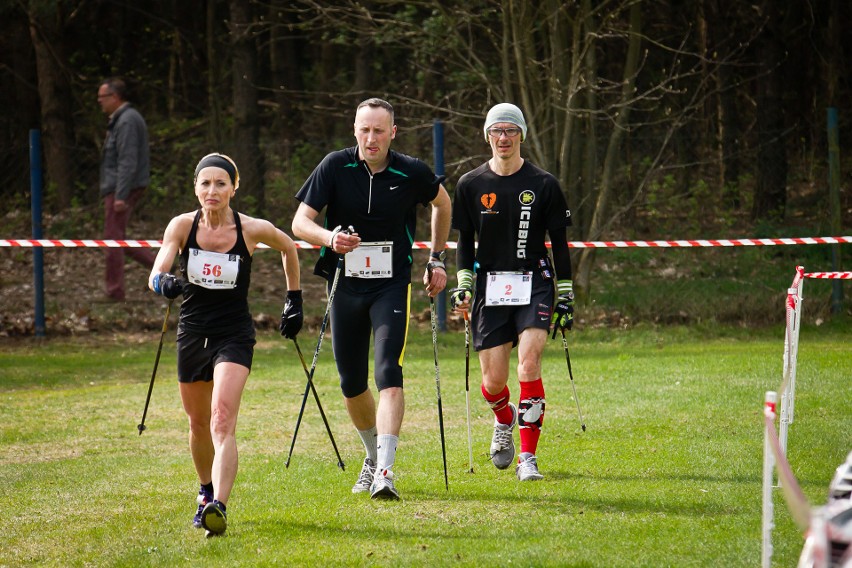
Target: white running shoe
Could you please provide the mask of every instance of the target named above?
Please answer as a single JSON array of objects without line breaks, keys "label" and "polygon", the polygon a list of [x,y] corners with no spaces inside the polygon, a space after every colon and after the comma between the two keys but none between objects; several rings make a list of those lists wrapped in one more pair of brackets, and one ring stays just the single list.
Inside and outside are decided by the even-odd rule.
[{"label": "white running shoe", "polygon": [[499,469],[507,469],[512,463],[515,456],[515,448],[513,438],[513,433],[514,427],[517,422],[518,412],[516,407],[513,403],[509,403],[512,413],[512,423],[507,425],[499,423],[495,417],[494,429],[490,449],[491,462]]},{"label": "white running shoe", "polygon": [[534,481],[543,479],[544,476],[538,471],[536,456],[527,452],[525,452],[520,454],[518,463],[516,467],[516,475],[520,481]]},{"label": "white running shoe", "polygon": [[352,493],[356,494],[370,491],[373,480],[376,470],[376,464],[369,458],[365,458],[362,469],[356,482],[352,488]]},{"label": "white running shoe", "polygon": [[398,492],[395,488],[393,482],[394,476],[391,470],[385,469],[385,470],[376,472],[372,485],[370,489],[372,499],[385,499],[398,500],[399,496]]}]

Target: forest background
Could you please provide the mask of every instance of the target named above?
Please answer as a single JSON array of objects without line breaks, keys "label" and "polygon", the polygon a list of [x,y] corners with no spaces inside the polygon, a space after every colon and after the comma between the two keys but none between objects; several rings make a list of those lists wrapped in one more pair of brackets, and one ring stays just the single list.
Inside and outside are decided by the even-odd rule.
[{"label": "forest background", "polygon": [[[133,102],[145,117],[150,128],[153,176],[150,191],[136,217],[146,233],[130,237],[157,239],[170,216],[194,208],[191,174],[198,157],[215,150],[233,156],[241,169],[240,211],[268,218],[288,231],[296,203],[292,196],[325,153],[351,144],[355,105],[371,95],[386,98],[395,106],[399,132],[393,148],[433,163],[434,122],[443,124],[445,169],[451,194],[460,175],[490,157],[480,129],[488,107],[509,100],[524,109],[530,129],[523,155],[558,176],[576,221],[570,240],[672,239],[839,235],[852,217],[849,172],[834,172],[840,190],[831,194],[826,109],[838,109],[840,149],[849,136],[851,88],[849,71],[851,10],[841,0],[730,2],[719,0],[537,0],[384,0],[317,2],[310,0],[149,0],[8,0],[0,4],[0,184],[0,210],[9,239],[29,236],[28,130],[40,129],[44,153],[46,238],[98,238],[101,208],[97,188],[99,157],[106,121],[95,100],[98,82],[115,74],[130,79]],[[576,286],[587,299],[599,253],[593,249],[573,250]],[[816,253],[821,269],[827,269],[828,251]],[[798,260],[788,259],[789,275]]]},{"label": "forest background", "polygon": [[[152,184],[131,225],[131,238],[158,239],[171,216],[195,208],[190,179],[198,158],[213,150],[230,154],[240,166],[242,182],[236,209],[268,218],[289,232],[297,189],[326,152],[353,144],[352,125],[356,103],[371,96],[385,97],[396,107],[399,132],[393,148],[433,163],[433,131],[436,120],[444,126],[444,164],[451,194],[460,175],[490,157],[481,126],[490,105],[511,101],[523,108],[531,129],[523,155],[559,177],[576,222],[568,237],[573,241],[839,236],[852,219],[849,170],[827,156],[848,154],[852,94],[849,0],[374,0],[325,2],[309,0],[0,0],[0,238],[30,237],[29,131],[41,130],[45,186],[45,238],[98,238],[103,217],[97,187],[99,158],[106,122],[95,97],[100,80],[117,74],[130,80],[133,102],[147,119],[151,136]],[[617,489],[602,484],[606,497],[589,499],[613,518],[623,516],[624,503],[655,518],[634,523],[644,531],[658,528],[660,502],[622,500],[623,479],[638,480],[644,496],[657,442],[647,432],[689,434],[666,447],[686,449],[688,468],[671,459],[678,481],[723,483],[721,495],[749,489],[743,467],[731,467],[728,451],[698,450],[727,458],[695,463],[692,441],[712,447],[705,421],[740,410],[734,426],[747,429],[753,403],[781,371],[762,366],[766,349],[750,351],[746,359],[717,358],[712,340],[680,353],[683,335],[739,344],[777,336],[777,367],[781,367],[786,292],[797,264],[826,271],[841,247],[802,246],[671,250],[573,250],[576,289],[582,294],[572,340],[580,343],[575,369],[585,410],[623,417],[628,425],[611,439],[641,435],[639,464],[593,449],[565,475],[581,479],[605,470]],[[48,335],[103,333],[89,343],[77,336],[69,348],[47,344],[61,356],[54,373],[44,364],[23,372],[28,390],[19,397],[32,427],[5,432],[12,452],[41,450],[44,436],[78,431],[44,426],[37,418],[65,415],[31,411],[37,388],[56,395],[66,411],[68,388],[56,389],[49,377],[102,390],[111,412],[91,413],[91,388],[80,389],[80,414],[136,425],[136,401],[112,412],[126,382],[94,381],[118,373],[144,388],[156,339],[164,337],[163,301],[144,289],[147,271],[128,263],[128,301],[119,305],[93,302],[102,291],[102,250],[45,249]],[[801,402],[818,410],[800,425],[812,429],[797,471],[814,495],[847,450],[830,434],[849,431],[823,419],[846,414],[826,381],[815,372]],[[31,344],[9,337],[33,335],[32,248],[0,248],[0,335],[3,347],[27,352]],[[272,336],[284,298],[279,259],[261,252],[253,266],[251,303],[256,325]],[[114,478],[113,454],[103,454],[104,438],[97,432],[90,450],[77,454],[80,438],[38,456],[47,467],[90,467],[92,454],[106,455]],[[807,333],[828,318],[828,283],[807,281],[804,324]],[[692,386],[686,399],[702,403],[692,412],[675,399],[676,413],[651,411],[667,400],[685,370]],[[308,277],[306,340],[315,331],[324,306],[322,286]],[[260,370],[256,378],[274,385],[277,405],[283,375],[301,385],[301,368]],[[430,310],[419,288],[413,299],[414,333],[426,338]],[[609,329],[582,334],[588,327],[627,328],[635,323],[678,324],[662,332],[639,330],[632,340]],[[440,340],[460,370],[460,332]],[[631,411],[644,417],[675,419],[649,430],[638,428]],[[838,109],[838,144],[829,143],[827,109]],[[842,368],[817,357],[802,363],[828,375]],[[52,496],[52,491],[6,483],[19,496]],[[662,511],[683,511],[680,494],[666,486],[659,493],[675,500]],[[152,548],[111,546],[110,554],[151,555]],[[284,435],[276,405],[256,404],[274,415],[269,430]],[[431,365],[431,344],[419,342],[426,355],[411,356],[412,364]],[[41,524],[44,505],[38,502],[22,515]],[[86,357],[85,373],[67,365],[71,352]],[[848,337],[847,316],[825,325]],[[70,548],[34,546],[27,558]],[[551,343],[549,364],[563,364],[558,343]],[[15,525],[26,539],[41,534],[25,522]],[[659,368],[664,350],[678,354],[673,365]],[[718,509],[748,510],[748,497],[733,507],[723,500]],[[42,468],[21,468],[18,455],[9,470],[17,475]],[[140,345],[129,359],[113,345]],[[755,514],[745,512],[743,525],[751,538]],[[600,516],[591,516],[591,543],[597,540]],[[743,462],[754,469],[752,435]],[[762,323],[779,326],[763,335],[750,332]],[[109,490],[99,502],[125,503]],[[802,543],[786,538],[786,558]],[[183,491],[173,475],[169,496]],[[96,506],[97,529],[103,526],[103,510]],[[583,503],[575,494],[555,502]],[[601,467],[598,455],[618,459]],[[300,255],[307,270],[315,255]],[[71,452],[71,459],[42,459]],[[641,345],[633,354],[623,342]]]}]

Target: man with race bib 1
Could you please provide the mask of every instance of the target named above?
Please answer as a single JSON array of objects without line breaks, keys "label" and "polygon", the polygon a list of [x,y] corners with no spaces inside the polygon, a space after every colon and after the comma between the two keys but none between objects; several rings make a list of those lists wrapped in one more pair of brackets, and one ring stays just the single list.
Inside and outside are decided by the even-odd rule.
[{"label": "man with race bib 1", "polygon": [[[330,310],[331,334],[335,359],[347,411],[365,447],[366,457],[352,493],[370,492],[373,499],[399,499],[394,480],[393,469],[404,411],[403,364],[410,311],[412,254],[417,207],[431,204],[431,258],[423,278],[427,294],[433,298],[447,285],[443,256],[451,218],[451,201],[441,181],[424,162],[389,149],[396,134],[393,106],[381,99],[371,97],[357,107],[354,126],[356,146],[329,153],[313,171],[295,197],[301,202],[292,223],[293,234],[322,248],[315,273],[327,279],[330,290],[342,255],[344,261]],[[374,338],[374,374],[379,396],[378,407],[368,384],[368,358],[371,332]],[[322,224],[316,219],[323,208],[326,216]]]}]

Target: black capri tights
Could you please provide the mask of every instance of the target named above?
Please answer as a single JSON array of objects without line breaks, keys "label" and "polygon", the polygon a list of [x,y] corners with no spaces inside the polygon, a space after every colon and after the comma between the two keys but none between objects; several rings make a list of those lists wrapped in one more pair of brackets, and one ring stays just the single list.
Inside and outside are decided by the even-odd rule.
[{"label": "black capri tights", "polygon": [[371,332],[374,338],[374,367],[376,388],[380,391],[392,387],[403,387],[403,376],[402,367],[407,337],[410,307],[410,283],[383,286],[378,290],[368,292],[354,291],[347,286],[345,278],[341,278],[331,309],[331,332],[334,354],[340,379],[341,390],[346,398],[353,398],[363,393],[369,388],[368,379],[369,368],[368,361]]}]

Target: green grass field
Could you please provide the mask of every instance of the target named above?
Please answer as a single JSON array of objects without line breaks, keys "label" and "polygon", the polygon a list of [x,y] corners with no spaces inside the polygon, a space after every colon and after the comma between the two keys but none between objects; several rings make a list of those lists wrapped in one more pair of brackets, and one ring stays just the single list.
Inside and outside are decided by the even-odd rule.
[{"label": "green grass field", "polygon": [[[187,449],[187,425],[177,394],[173,334],[168,335],[143,435],[137,434],[159,336],[9,341],[0,344],[0,525],[3,533],[0,566],[365,566],[754,566],[760,563],[761,533],[762,408],[765,390],[776,390],[781,382],[784,328],[645,327],[575,332],[569,337],[575,382],[587,429],[582,433],[560,341],[549,342],[544,364],[548,409],[538,455],[544,481],[520,484],[511,471],[496,471],[487,458],[492,418],[479,393],[479,361],[470,361],[475,473],[469,473],[465,410],[463,333],[442,333],[439,350],[450,491],[444,489],[430,333],[423,327],[412,330],[406,360],[407,412],[395,469],[401,502],[378,502],[350,493],[364,453],[342,407],[329,342],[323,350],[315,380],[347,470],[341,472],[313,400],[309,400],[289,469],[284,466],[306,380],[291,343],[271,333],[260,334],[253,372],[243,399],[238,432],[241,461],[225,537],[208,540],[191,526],[197,483]],[[852,407],[848,325],[803,328],[799,354],[795,423],[791,426],[788,451],[793,469],[812,505],[824,504],[829,480],[852,447]],[[794,566],[803,543],[777,489],[774,566]],[[308,360],[313,352],[316,334],[304,333],[299,343]]]}]

